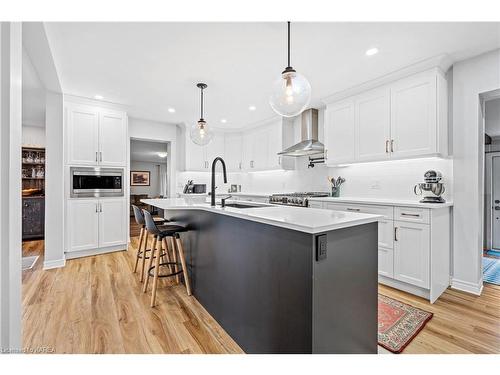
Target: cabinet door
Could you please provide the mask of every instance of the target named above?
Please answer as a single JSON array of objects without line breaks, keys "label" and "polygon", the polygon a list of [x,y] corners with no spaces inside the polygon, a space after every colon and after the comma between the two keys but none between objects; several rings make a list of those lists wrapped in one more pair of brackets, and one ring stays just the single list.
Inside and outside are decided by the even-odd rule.
[{"label": "cabinet door", "polygon": [[418,75],[398,82],[391,86],[391,137],[393,142],[392,149],[392,157],[398,158],[423,155],[437,153],[437,116],[436,93],[437,79],[435,75],[426,73],[427,74]]},{"label": "cabinet door", "polygon": [[224,135],[225,134],[217,132],[214,136],[211,142],[206,146],[205,155],[206,164],[209,171],[213,161],[216,157],[220,157],[225,158]]},{"label": "cabinet door", "polygon": [[430,234],[429,225],[406,222],[395,221],[394,256],[394,278],[401,281],[424,288],[429,288],[430,248]]},{"label": "cabinet door", "polygon": [[255,131],[254,135],[252,148],[253,150],[253,169],[258,170],[265,170],[269,168],[269,130],[266,128],[260,128]]},{"label": "cabinet door", "polygon": [[246,170],[252,170],[254,165],[253,158],[254,148],[254,134],[252,131],[248,131],[243,134],[243,169]]},{"label": "cabinet door", "polygon": [[72,105],[67,107],[67,122],[66,126],[67,136],[67,163],[71,165],[98,165],[98,160],[99,145],[98,142],[99,114],[97,108],[86,106]]},{"label": "cabinet door", "polygon": [[283,157],[277,154],[282,150],[282,137],[282,129],[281,118],[279,121],[268,126],[267,131],[267,140],[268,144],[267,159],[267,169],[283,169]]},{"label": "cabinet door", "polygon": [[385,89],[372,91],[358,97],[356,101],[356,125],[357,161],[363,161],[381,160],[390,158],[390,89]]},{"label": "cabinet door", "polygon": [[84,250],[95,249],[99,248],[98,239],[98,224],[99,220],[98,201],[91,199],[80,199],[76,200],[68,200],[68,215],[69,237],[67,252]]},{"label": "cabinet door", "polygon": [[206,171],[208,168],[206,159],[205,154],[205,147],[195,144],[188,136],[186,140],[186,170],[191,171]]},{"label": "cabinet door", "polygon": [[382,276],[393,278],[394,274],[394,261],[393,256],[395,250],[382,247],[378,247],[378,274]]},{"label": "cabinet door", "polygon": [[127,233],[126,226],[126,218],[128,214],[128,210],[126,208],[126,200],[122,198],[118,199],[101,199],[99,202],[99,247],[103,247],[121,245],[125,245],[127,241],[126,237]]},{"label": "cabinet door", "polygon": [[328,107],[325,113],[325,161],[327,165],[335,165],[341,163],[346,163],[355,161],[355,118],[354,101],[351,100]]},{"label": "cabinet door", "polygon": [[225,135],[224,139],[225,159],[226,165],[229,171],[237,172],[242,170],[242,145],[243,143],[242,138],[242,134],[237,133],[232,134],[230,133]]},{"label": "cabinet door", "polygon": [[99,164],[107,166],[126,166],[127,162],[127,145],[128,141],[127,136],[127,123],[125,114],[121,112],[107,111],[101,111],[99,118]]}]

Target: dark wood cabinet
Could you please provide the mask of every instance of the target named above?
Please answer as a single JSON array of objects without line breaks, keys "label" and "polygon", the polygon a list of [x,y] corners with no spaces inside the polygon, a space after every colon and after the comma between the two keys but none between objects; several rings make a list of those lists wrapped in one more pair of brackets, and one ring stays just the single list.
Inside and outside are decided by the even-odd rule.
[{"label": "dark wood cabinet", "polygon": [[32,198],[22,198],[22,236],[23,240],[29,239],[42,238],[44,237],[44,227],[45,201],[43,197],[36,197]]}]

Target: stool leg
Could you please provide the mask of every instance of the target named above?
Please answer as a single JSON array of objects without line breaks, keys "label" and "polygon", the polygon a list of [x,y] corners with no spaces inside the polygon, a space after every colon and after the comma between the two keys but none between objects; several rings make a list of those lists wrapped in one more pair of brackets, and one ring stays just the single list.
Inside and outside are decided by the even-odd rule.
[{"label": "stool leg", "polygon": [[[166,259],[169,264],[171,261],[170,255],[169,252],[169,246],[167,244],[166,238],[163,238],[164,254],[165,252]],[[169,265],[169,268],[171,272],[175,272],[173,270],[173,265]]]},{"label": "stool leg", "polygon": [[136,273],[137,271],[138,263],[140,258],[139,258],[141,251],[142,243],[144,235],[144,228],[141,228],[139,239],[139,244],[137,250],[136,258],[135,262],[134,271],[132,272]]},{"label": "stool leg", "polygon": [[[172,246],[173,257],[173,261],[175,264],[173,265],[174,271],[175,272],[177,272],[177,263],[178,259],[177,256],[177,252],[175,243],[175,239],[172,237],[170,237],[170,239]],[[179,274],[175,276],[176,284],[179,284],[180,282]]]},{"label": "stool leg", "polygon": [[182,265],[182,272],[186,286],[188,296],[191,296],[191,289],[188,271],[186,264],[182,242],[179,235],[177,233],[176,236],[176,242],[179,253],[180,260]]},{"label": "stool leg", "polygon": [[143,252],[143,256],[142,260],[141,269],[140,282],[143,282],[144,280],[144,276],[146,260],[146,251],[148,247],[149,233],[146,229],[145,232],[145,240]]},{"label": "stool leg", "polygon": [[160,260],[161,256],[160,255],[162,251],[162,240],[158,241],[158,250],[157,255],[155,259],[155,263],[154,274],[152,291],[151,300],[151,307],[155,307],[155,302],[158,283],[158,279],[160,264]]},{"label": "stool leg", "polygon": [[[146,274],[146,278],[144,283],[143,292],[144,294],[147,290],[150,276],[149,275],[149,270],[152,266],[154,257],[155,257],[157,241],[157,236],[154,236],[153,245],[151,249],[148,266],[145,272]],[[159,258],[159,254],[157,254],[158,259]],[[143,275],[144,277],[144,273],[143,271]]]}]

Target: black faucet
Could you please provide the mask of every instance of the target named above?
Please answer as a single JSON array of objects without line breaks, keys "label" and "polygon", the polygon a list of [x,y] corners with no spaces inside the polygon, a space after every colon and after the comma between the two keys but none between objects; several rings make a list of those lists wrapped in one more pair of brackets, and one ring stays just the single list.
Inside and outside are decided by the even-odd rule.
[{"label": "black faucet", "polygon": [[217,161],[218,161],[222,162],[224,183],[227,183],[227,179],[226,166],[224,160],[220,157],[216,157],[213,161],[212,165],[211,178],[211,206],[215,206],[215,167],[217,163]]}]

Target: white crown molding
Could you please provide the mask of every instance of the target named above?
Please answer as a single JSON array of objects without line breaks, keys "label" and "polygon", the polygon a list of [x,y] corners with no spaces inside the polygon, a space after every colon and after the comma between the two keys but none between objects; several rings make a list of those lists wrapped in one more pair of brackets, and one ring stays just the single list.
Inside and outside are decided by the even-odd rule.
[{"label": "white crown molding", "polygon": [[444,75],[452,65],[453,62],[448,55],[443,54],[424,60],[423,60],[411,65],[400,69],[356,86],[337,92],[322,99],[322,102],[327,105],[349,97],[384,85],[406,77],[432,69],[438,69],[439,72]]},{"label": "white crown molding", "polygon": [[481,295],[483,288],[483,284],[481,279],[478,283],[473,283],[456,279],[452,278],[451,288],[462,291],[470,293],[476,295]]},{"label": "white crown molding", "polygon": [[102,100],[98,100],[79,96],[68,94],[63,94],[63,99],[65,103],[68,102],[78,104],[88,105],[101,107],[116,110],[123,111],[127,111],[129,107],[128,105],[117,103],[110,102]]}]

